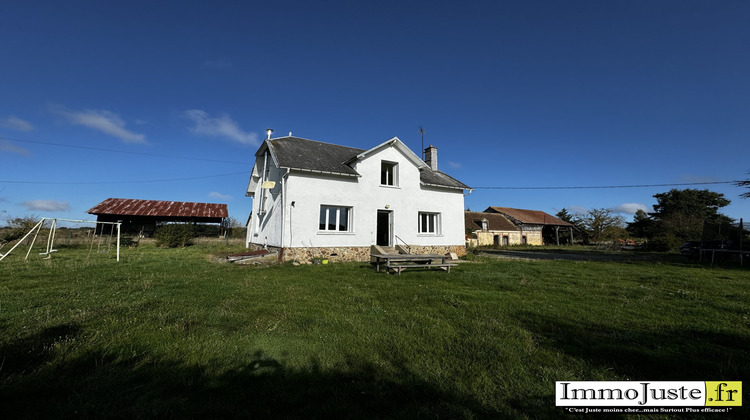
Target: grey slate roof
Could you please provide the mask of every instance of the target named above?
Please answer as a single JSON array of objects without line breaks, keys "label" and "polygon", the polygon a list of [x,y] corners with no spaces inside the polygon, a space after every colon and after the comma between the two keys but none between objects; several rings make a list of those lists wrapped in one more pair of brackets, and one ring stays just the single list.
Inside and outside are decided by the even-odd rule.
[{"label": "grey slate roof", "polygon": [[[283,137],[265,141],[275,160],[280,167],[309,171],[356,176],[360,175],[351,167],[344,163],[349,161],[367,150],[294,137]],[[463,183],[440,171],[434,171],[428,168],[422,168],[420,172],[420,180],[427,185],[463,189],[472,189]],[[257,154],[262,154],[262,146]]]},{"label": "grey slate roof", "polygon": [[285,137],[265,141],[280,167],[320,172],[350,175],[359,175],[354,169],[343,163],[365,150],[293,137]]},{"label": "grey slate roof", "polygon": [[440,171],[434,171],[428,168],[420,170],[420,180],[425,184],[429,185],[465,189],[470,189],[472,188],[450,176]]}]

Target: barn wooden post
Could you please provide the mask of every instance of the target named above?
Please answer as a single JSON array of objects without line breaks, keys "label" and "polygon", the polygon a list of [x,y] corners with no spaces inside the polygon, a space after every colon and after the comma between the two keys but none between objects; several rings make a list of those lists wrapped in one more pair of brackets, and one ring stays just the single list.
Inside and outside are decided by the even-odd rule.
[{"label": "barn wooden post", "polygon": [[560,245],[559,232],[559,226],[555,226],[555,227],[556,245],[558,246]]},{"label": "barn wooden post", "polygon": [[570,244],[573,245],[574,243],[573,231],[573,227],[569,227],[570,240]]}]

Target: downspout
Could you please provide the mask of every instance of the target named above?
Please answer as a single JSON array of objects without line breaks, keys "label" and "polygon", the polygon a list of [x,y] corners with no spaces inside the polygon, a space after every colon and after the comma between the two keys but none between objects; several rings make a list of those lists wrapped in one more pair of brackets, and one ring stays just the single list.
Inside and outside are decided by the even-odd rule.
[{"label": "downspout", "polygon": [[264,157],[264,163],[262,175],[261,180],[261,201],[259,208],[259,217],[265,210],[265,203],[266,189],[262,187],[263,183],[267,180],[267,175],[266,171],[267,169],[268,153],[268,149],[266,149]]},{"label": "downspout", "polygon": [[287,195],[286,186],[287,177],[289,173],[289,169],[287,167],[287,171],[281,178],[281,191],[282,197],[281,220],[281,231],[279,257],[279,262],[281,262],[284,253],[285,227],[286,222],[285,217],[285,213],[287,200],[286,199]]}]

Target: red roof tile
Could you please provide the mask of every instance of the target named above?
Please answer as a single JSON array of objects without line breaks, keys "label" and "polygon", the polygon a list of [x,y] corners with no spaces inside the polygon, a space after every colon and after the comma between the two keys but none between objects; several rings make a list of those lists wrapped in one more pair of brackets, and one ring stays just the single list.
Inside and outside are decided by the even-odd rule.
[{"label": "red roof tile", "polygon": [[529,224],[534,224],[560,226],[574,226],[570,223],[539,210],[531,210],[502,207],[489,207],[484,211],[489,212],[501,213],[522,223]]},{"label": "red roof tile", "polygon": [[465,222],[465,229],[480,230],[482,229],[482,220],[486,219],[488,223],[488,230],[493,231],[517,231],[520,229],[501,214],[495,213],[476,212],[466,211],[464,212]]},{"label": "red roof tile", "polygon": [[98,215],[104,214],[113,215],[150,216],[171,217],[190,217],[213,218],[224,218],[228,217],[227,204],[168,201],[146,200],[114,198],[108,198],[87,211],[86,213]]}]

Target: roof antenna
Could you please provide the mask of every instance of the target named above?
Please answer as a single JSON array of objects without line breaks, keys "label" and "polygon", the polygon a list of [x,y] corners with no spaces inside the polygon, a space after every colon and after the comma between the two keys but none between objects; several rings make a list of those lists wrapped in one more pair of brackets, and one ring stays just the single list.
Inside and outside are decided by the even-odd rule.
[{"label": "roof antenna", "polygon": [[422,144],[421,145],[421,153],[422,158],[423,162],[425,158],[424,145],[424,131],[422,126],[420,124],[419,129],[419,130],[421,134],[421,140]]}]

